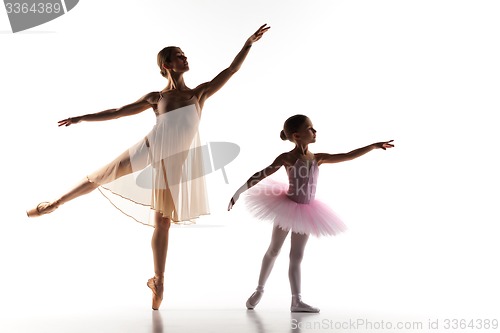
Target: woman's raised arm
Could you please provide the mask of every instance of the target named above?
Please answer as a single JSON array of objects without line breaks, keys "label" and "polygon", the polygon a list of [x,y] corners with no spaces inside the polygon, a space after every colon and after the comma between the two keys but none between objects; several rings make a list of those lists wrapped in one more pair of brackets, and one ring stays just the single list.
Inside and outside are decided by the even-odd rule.
[{"label": "woman's raised arm", "polygon": [[265,32],[266,32],[271,28],[265,24],[264,24],[253,34],[248,38],[240,52],[236,56],[230,66],[221,72],[212,80],[208,82],[202,84],[196,88],[201,90],[200,95],[200,102],[204,102],[204,100],[212,95],[225,85],[225,84],[240,68],[245,59],[248,54],[253,43],[261,39]]}]

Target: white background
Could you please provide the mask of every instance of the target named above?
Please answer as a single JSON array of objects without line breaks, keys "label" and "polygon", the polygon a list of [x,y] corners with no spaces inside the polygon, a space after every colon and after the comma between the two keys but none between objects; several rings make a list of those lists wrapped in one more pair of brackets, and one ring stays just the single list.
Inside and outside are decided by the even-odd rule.
[{"label": "white background", "polygon": [[[270,239],[271,226],[251,219],[242,205],[227,213],[228,198],[252,173],[266,166],[279,154],[294,147],[278,138],[284,119],[299,112],[310,116],[318,132],[317,142],[309,148],[314,152],[345,152],[377,141],[395,139],[396,149],[375,151],[353,162],[322,166],[317,196],[340,214],[350,229],[336,238],[310,238],[303,264],[303,292],[305,300],[324,309],[345,313],[399,316],[420,314],[490,319],[500,307],[498,280],[499,227],[498,123],[500,76],[500,3],[496,1],[284,1],[185,0],[181,1],[81,1],[73,10],[58,19],[22,33],[12,34],[6,13],[0,9],[0,137],[2,143],[0,245],[0,310],[5,318],[97,311],[120,306],[149,307],[150,294],[144,283],[153,274],[150,244],[152,228],[137,224],[112,208],[97,191],[67,204],[49,216],[29,220],[24,212],[39,202],[56,198],[78,181],[140,139],[156,121],[151,110],[135,116],[102,123],[84,123],[62,129],[56,126],[59,119],[121,106],[166,86],[156,64],[156,53],[168,44],[182,47],[192,68],[184,77],[190,87],[209,80],[229,65],[247,38],[264,22],[273,28],[253,47],[243,66],[226,86],[205,103],[201,131],[203,141],[231,141],[242,147],[239,157],[225,168],[230,182],[225,184],[220,170],[207,177],[212,215],[200,219],[196,228],[172,228],[167,268],[165,309],[241,308],[256,285],[260,262]],[[287,308],[289,300],[287,242],[270,278],[262,308]]]}]

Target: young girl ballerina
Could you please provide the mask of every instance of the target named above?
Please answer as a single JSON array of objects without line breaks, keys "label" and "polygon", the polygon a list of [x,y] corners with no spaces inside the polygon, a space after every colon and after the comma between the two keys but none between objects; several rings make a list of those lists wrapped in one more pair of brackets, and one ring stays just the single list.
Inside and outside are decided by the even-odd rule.
[{"label": "young girl ballerina", "polygon": [[149,93],[135,102],[117,109],[112,109],[92,114],[68,118],[59,122],[59,126],[68,126],[84,121],[103,121],[136,114],[152,108],[156,115],[156,124],[146,137],[124,152],[114,160],[84,179],[75,187],[57,199],[51,202],[43,202],[27,212],[29,217],[39,216],[53,211],[63,204],[97,188],[113,202],[123,199],[132,206],[144,207],[146,214],[141,217],[135,218],[136,207],[131,207],[126,214],[143,223],[150,224],[149,213],[153,211],[154,229],[152,243],[155,276],[146,283],[153,290],[152,309],[158,309],[163,298],[163,283],[168,244],[169,227],[171,222],[189,221],[209,212],[204,178],[203,163],[198,135],[198,127],[204,102],[224,85],[241,66],[254,42],[258,41],[270,27],[263,25],[248,39],[229,67],[224,70],[213,79],[192,89],[186,86],[183,75],[189,70],[187,58],[179,47],[167,47],[160,51],[157,58],[162,76],[168,79],[167,85],[162,91]]},{"label": "young girl ballerina", "polygon": [[294,149],[278,156],[272,164],[252,176],[236,191],[229,204],[228,211],[232,208],[242,193],[252,187],[284,166],[288,175],[289,181],[288,185],[267,180],[247,192],[246,203],[250,211],[256,218],[274,221],[271,242],[263,259],[257,287],[246,303],[247,309],[253,309],[262,298],[265,284],[272,270],[274,263],[289,232],[292,231],[289,270],[289,275],[292,297],[290,311],[295,312],[319,312],[319,309],[302,302],[301,297],[301,263],[305,247],[310,234],[317,236],[338,234],[346,229],[345,225],[331,209],[320,201],[315,200],[315,193],[318,175],[318,167],[324,163],[336,163],[351,160],[361,156],[376,148],[384,149],[395,147],[390,141],[376,143],[342,154],[313,153],[308,150],[308,145],[316,141],[316,132],[310,119],[303,115],[295,115],[285,120],[284,127],[280,134],[281,140],[288,140],[296,144]]}]

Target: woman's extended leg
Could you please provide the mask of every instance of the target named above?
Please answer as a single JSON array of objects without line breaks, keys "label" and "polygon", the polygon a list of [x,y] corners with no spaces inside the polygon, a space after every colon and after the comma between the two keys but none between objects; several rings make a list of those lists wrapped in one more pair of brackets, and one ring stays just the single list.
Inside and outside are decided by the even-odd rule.
[{"label": "woman's extended leg", "polygon": [[264,291],[264,287],[267,280],[271,272],[274,265],[276,259],[289,232],[282,229],[277,226],[274,226],[270,245],[263,258],[259,278],[258,285],[255,292],[249,298],[246,303],[246,307],[249,309],[253,309],[259,302],[261,298]]},{"label": "woman's extended leg", "polygon": [[[50,213],[56,209],[61,205],[78,197],[89,193],[96,189],[100,185],[108,183],[123,176],[133,172],[131,160],[130,149],[121,154],[114,160],[101,168],[80,182],[74,187],[56,200],[51,202],[42,202],[34,208],[27,211],[28,217],[34,217]],[[141,142],[134,147],[139,147],[134,150],[134,163],[137,165],[146,166],[147,160],[142,156],[147,154],[142,153],[143,148],[142,148]]]},{"label": "woman's extended leg", "polygon": [[85,194],[89,193],[98,187],[98,184],[90,182],[87,178],[78,183],[73,189],[62,195],[59,199],[51,202],[43,202],[39,204],[34,208],[27,211],[28,217],[34,217],[53,212],[56,209],[61,205],[73,199]]},{"label": "woman's extended leg", "polygon": [[292,312],[319,312],[319,309],[313,307],[301,301],[301,263],[303,258],[305,247],[308,241],[309,235],[300,234],[292,232],[291,239],[290,261],[289,268],[289,277],[292,296],[291,309]]},{"label": "woman's extended leg", "polygon": [[163,299],[163,287],[165,267],[168,248],[169,230],[171,222],[170,219],[163,217],[160,212],[155,212],[155,229],[153,233],[151,244],[153,253],[154,267],[155,276],[153,278],[149,279],[147,285],[153,290],[152,308],[157,311]]}]

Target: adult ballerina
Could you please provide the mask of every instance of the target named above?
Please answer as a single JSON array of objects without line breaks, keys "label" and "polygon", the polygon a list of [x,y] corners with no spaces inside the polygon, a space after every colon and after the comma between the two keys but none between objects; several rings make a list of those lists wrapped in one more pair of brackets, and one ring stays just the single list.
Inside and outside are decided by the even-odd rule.
[{"label": "adult ballerina", "polygon": [[125,179],[136,171],[149,167],[153,170],[149,198],[150,202],[145,203],[132,200],[137,203],[149,206],[154,212],[154,230],[151,243],[154,263],[154,277],[148,280],[147,286],[153,290],[152,308],[157,311],[163,298],[163,285],[170,224],[188,220],[208,213],[208,208],[203,177],[199,177],[203,163],[195,152],[200,152],[196,148],[199,143],[197,132],[202,109],[206,100],[220,89],[241,67],[253,43],[259,40],[271,28],[265,23],[253,34],[248,39],[229,67],[225,69],[210,81],[203,83],[192,89],[184,83],[184,73],[189,70],[188,59],[179,47],[169,46],[160,51],[157,58],[161,75],[168,79],[167,85],[162,91],[148,93],[135,102],[122,107],[65,119],[58,122],[59,126],[68,126],[84,121],[104,121],[137,114],[151,108],[155,111],[157,122],[152,131],[142,140],[124,152],[111,162],[85,178],[73,188],[52,202],[43,202],[26,212],[30,218],[50,213],[63,204],[80,196],[91,192],[100,186]]}]

